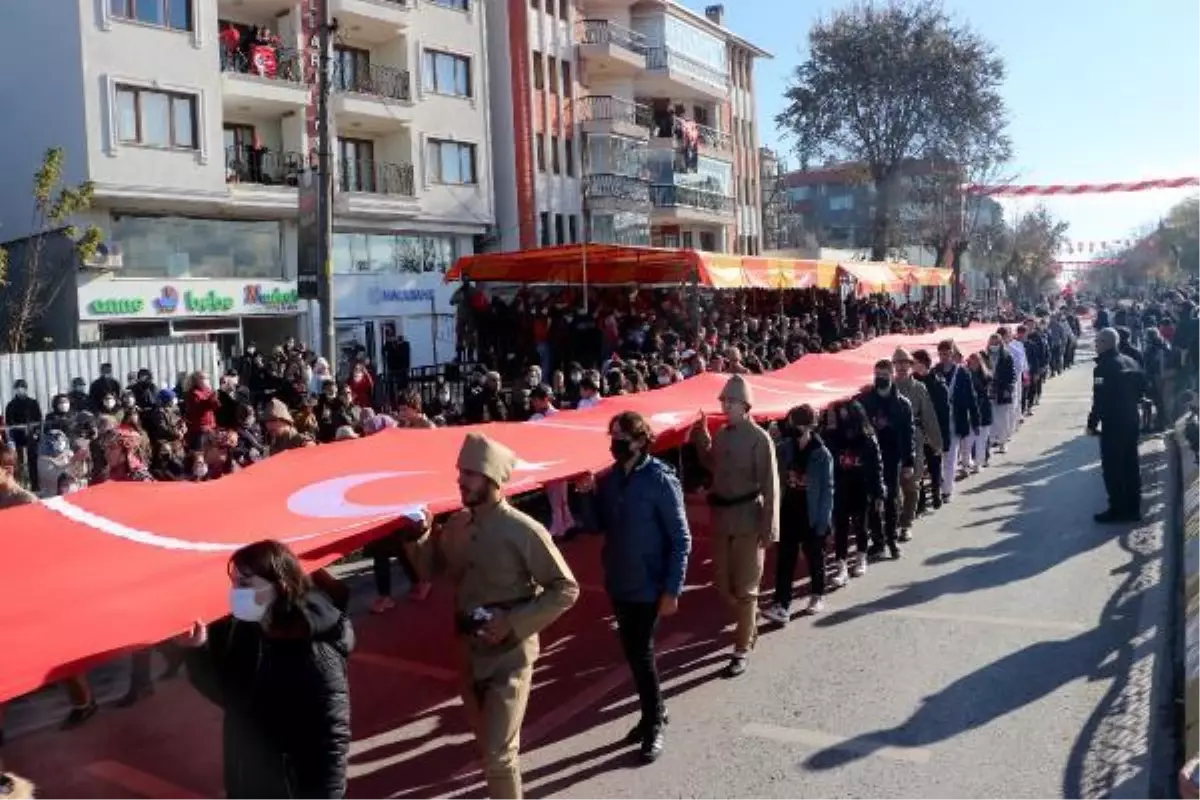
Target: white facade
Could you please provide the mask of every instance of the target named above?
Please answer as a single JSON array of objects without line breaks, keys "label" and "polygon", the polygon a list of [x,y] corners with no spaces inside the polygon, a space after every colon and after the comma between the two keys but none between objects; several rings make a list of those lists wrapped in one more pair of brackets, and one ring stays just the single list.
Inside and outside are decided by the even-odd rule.
[{"label": "white facade", "polygon": [[[28,236],[32,204],[27,185],[47,147],[64,148],[69,182],[93,181],[96,201],[85,222],[95,222],[121,258],[80,279],[78,309],[86,308],[89,285],[110,282],[119,297],[123,281],[295,282],[297,177],[315,151],[309,64],[316,61],[306,27],[306,0],[142,0],[58,0],[7,4],[0,32],[0,61],[7,115],[0,167],[8,178],[0,192],[0,241]],[[392,242],[391,258],[378,252],[335,270],[334,315],[351,323],[364,322],[370,286],[440,283],[442,271],[495,222],[485,16],[483,0],[329,0],[330,15],[340,24],[334,40],[332,113],[336,169],[334,223],[336,234],[375,234],[372,246]],[[316,306],[292,309],[294,332],[315,342]],[[81,320],[81,339],[96,336],[96,320]],[[408,255],[415,249],[426,253],[425,264],[414,269]],[[251,42],[260,26],[269,36],[259,47]]]}]

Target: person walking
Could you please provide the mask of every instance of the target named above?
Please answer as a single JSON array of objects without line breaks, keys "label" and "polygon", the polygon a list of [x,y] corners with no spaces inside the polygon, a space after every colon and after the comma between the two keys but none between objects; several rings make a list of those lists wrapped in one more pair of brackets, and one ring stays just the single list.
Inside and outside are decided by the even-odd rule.
[{"label": "person walking", "polygon": [[[834,503],[834,469],[832,456],[816,431],[817,415],[811,406],[803,405],[790,410],[786,419],[786,430],[778,445],[778,463],[783,491],[780,513],[780,543],[776,558],[774,602],[762,615],[781,626],[789,623],[796,567],[799,555],[803,552],[810,578],[810,597],[806,613],[815,614],[823,610],[827,584],[825,554],[827,537],[831,529]],[[835,580],[839,587],[847,582],[846,567],[842,562]]]},{"label": "person walking", "polygon": [[986,356],[973,351],[966,359],[966,365],[974,392],[979,415],[979,429],[972,433],[964,451],[963,466],[973,474],[978,473],[981,466],[987,466],[990,459],[990,443],[991,429],[994,419],[992,399],[993,395],[993,375],[989,365],[985,360]]},{"label": "person walking", "polygon": [[681,485],[671,467],[649,454],[655,437],[647,421],[639,414],[630,410],[614,417],[609,424],[610,447],[615,467],[597,482],[589,476],[579,483],[580,490],[596,498],[597,531],[604,536],[602,555],[605,587],[613,607],[620,640],[638,694],[642,717],[625,738],[627,744],[640,744],[640,757],[646,764],[657,760],[664,750],[664,730],[669,720],[661,692],[654,651],[654,638],[660,618],[675,615],[687,570],[691,539]]},{"label": "person walking", "polygon": [[897,391],[908,400],[912,409],[914,440],[914,466],[912,472],[901,476],[902,504],[899,519],[898,542],[908,542],[911,538],[911,528],[916,516],[921,491],[921,483],[925,470],[927,449],[941,453],[943,445],[937,412],[924,383],[913,377],[913,359],[905,349],[897,348],[893,355],[892,362],[895,368]]},{"label": "person walking", "polygon": [[459,490],[464,509],[450,517],[438,533],[430,533],[428,523],[416,544],[417,561],[426,563],[425,575],[432,570],[445,572],[454,585],[456,625],[462,668],[462,694],[468,718],[481,752],[485,780],[490,798],[521,798],[523,793],[519,759],[520,732],[532,684],[533,666],[539,652],[539,633],[576,603],[579,593],[578,583],[544,526],[508,504],[501,492],[516,466],[516,457],[507,447],[478,433],[468,433],[464,439],[457,461]]},{"label": "person walking", "polygon": [[894,560],[902,556],[898,541],[898,519],[900,507],[900,484],[902,479],[911,477],[915,471],[914,443],[915,439],[912,409],[907,399],[897,391],[894,385],[894,368],[890,360],[884,359],[875,363],[873,387],[858,398],[874,430],[881,454],[885,487],[883,514],[872,519],[872,544],[868,552],[868,557],[877,558],[887,549]]},{"label": "person walking", "polygon": [[826,441],[831,451],[835,467],[834,521],[837,574],[834,583],[840,586],[849,558],[849,544],[853,536],[856,548],[855,561],[849,566],[848,577],[855,578],[865,576],[868,566],[868,532],[872,526],[870,520],[882,512],[886,494],[882,458],[874,427],[870,423],[862,406],[858,401],[848,401],[827,410],[830,419]]},{"label": "person walking", "polygon": [[1099,434],[1102,473],[1108,499],[1108,508],[1093,517],[1103,523],[1136,521],[1141,519],[1141,487],[1138,442],[1140,428],[1139,405],[1144,380],[1141,369],[1133,359],[1119,352],[1119,336],[1116,330],[1107,327],[1096,334],[1095,344],[1097,352],[1093,374],[1093,400],[1087,423],[1088,433]]},{"label": "person walking", "polygon": [[1018,373],[1012,356],[999,334],[993,334],[989,337],[986,353],[992,372],[992,385],[993,417],[990,435],[991,443],[1001,455],[1006,452],[1009,439],[1019,407],[1015,403],[1019,385]]},{"label": "person walking", "polygon": [[1029,370],[1029,362],[1024,343],[1018,339],[1013,337],[1011,329],[1005,326],[997,330],[1013,360],[1017,376],[1017,387],[1014,403],[1015,412],[1012,417],[1010,428],[1007,433],[1007,438],[1011,439],[1021,423],[1024,416],[1025,398],[1029,390],[1030,375]]},{"label": "person walking", "polygon": [[950,436],[946,445],[942,468],[942,500],[947,503],[951,500],[962,449],[973,435],[979,432],[979,412],[971,380],[965,369],[954,362],[956,347],[952,340],[947,339],[938,343],[939,366],[937,370],[947,389],[950,406]]},{"label": "person walking", "polygon": [[[913,352],[913,370],[916,377],[925,387],[935,412],[939,433],[940,448],[927,447],[925,453],[930,482],[931,505],[935,510],[941,507],[943,494],[942,487],[942,467],[944,460],[944,452],[948,446],[950,435],[950,403],[947,388],[939,372],[932,369],[932,358],[927,350],[919,349]],[[924,504],[924,499],[919,501],[919,510]]]},{"label": "person walking", "polygon": [[735,615],[734,648],[724,676],[732,678],[745,673],[749,656],[757,640],[757,599],[763,571],[765,548],[779,539],[779,479],[774,446],[769,435],[749,417],[753,402],[750,386],[740,374],[728,379],[719,397],[727,423],[719,429],[715,438],[709,434],[707,417],[703,413],[691,431],[689,437],[702,464],[713,477],[708,502],[712,508],[712,556],[716,589]]}]

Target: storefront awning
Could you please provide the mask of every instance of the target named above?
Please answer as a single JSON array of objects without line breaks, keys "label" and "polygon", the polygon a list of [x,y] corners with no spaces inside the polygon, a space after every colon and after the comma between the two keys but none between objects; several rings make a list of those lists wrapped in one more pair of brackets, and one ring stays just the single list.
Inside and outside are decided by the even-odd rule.
[{"label": "storefront awning", "polygon": [[896,268],[902,267],[907,269],[907,265],[890,264],[882,262],[842,262],[837,266],[841,274],[853,279],[857,283],[856,292],[860,295],[902,292],[905,287],[905,282],[898,274]]},{"label": "storefront awning", "polygon": [[935,267],[909,266],[894,266],[893,271],[909,286],[934,287],[949,286],[952,281],[952,270]]},{"label": "storefront awning", "polygon": [[498,254],[480,254],[460,258],[446,276],[447,282],[467,278],[477,282],[494,282],[608,286],[615,285],[671,285],[689,282],[694,275],[700,285],[717,289],[782,289],[831,288],[836,285],[836,263],[713,253],[692,250],[592,244],[577,244]]}]

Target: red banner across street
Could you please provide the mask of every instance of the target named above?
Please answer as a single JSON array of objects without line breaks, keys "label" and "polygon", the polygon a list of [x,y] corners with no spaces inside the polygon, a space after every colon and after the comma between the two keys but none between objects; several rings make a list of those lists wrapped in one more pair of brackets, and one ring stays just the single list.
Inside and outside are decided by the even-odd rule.
[{"label": "red banner across street", "polygon": [[[268,537],[287,542],[314,570],[358,548],[366,541],[389,530],[400,517],[426,507],[436,514],[458,508],[455,461],[466,428],[386,431],[375,436],[284,453],[220,481],[200,483],[106,484],[68,496],[1,512],[0,561],[6,568],[0,587],[0,623],[6,656],[0,660],[0,701],[17,696],[125,650],[158,642],[184,630],[194,619],[215,619],[227,613],[226,560],[241,545]],[[605,468],[609,464],[607,422],[618,411],[633,409],[647,416],[665,444],[679,442],[702,410],[716,415],[724,375],[706,374],[650,393],[606,399],[596,409],[560,413],[542,422],[472,426],[511,447],[521,460],[509,490],[521,494],[549,481]],[[926,335],[881,337],[847,353],[808,356],[780,371],[748,378],[756,397],[754,415],[775,419],[800,402],[821,406],[857,392],[869,381],[873,362],[890,356],[897,346],[934,348],[939,338],[953,337],[965,353],[982,347],[994,326],[979,325]]]}]

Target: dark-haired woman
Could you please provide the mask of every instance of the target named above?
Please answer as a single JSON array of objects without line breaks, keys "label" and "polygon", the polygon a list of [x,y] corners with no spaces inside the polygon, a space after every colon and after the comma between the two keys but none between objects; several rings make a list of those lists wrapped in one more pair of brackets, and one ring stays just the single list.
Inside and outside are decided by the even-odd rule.
[{"label": "dark-haired woman", "polygon": [[350,620],[334,600],[305,575],[295,555],[280,542],[262,541],[239,549],[229,560],[231,617],[207,627],[199,622],[178,642],[187,648],[188,677],[200,692],[224,709],[223,743],[225,792],[228,798],[344,797],[346,786],[346,772],[350,735],[350,707],[347,660],[355,642]]},{"label": "dark-haired woman", "polygon": [[[880,512],[886,495],[880,449],[872,426],[860,402],[850,401],[839,405],[836,412],[838,423],[837,430],[825,441],[833,456],[835,471],[834,521],[837,573],[832,582],[835,588],[845,585],[849,577],[860,577],[866,574],[869,525],[872,515]],[[855,540],[856,556],[853,564],[847,569],[851,534]]]}]

